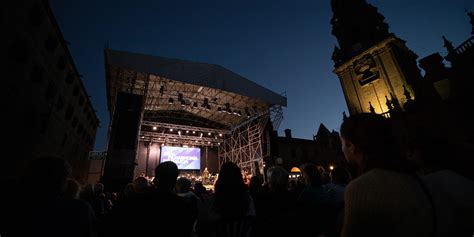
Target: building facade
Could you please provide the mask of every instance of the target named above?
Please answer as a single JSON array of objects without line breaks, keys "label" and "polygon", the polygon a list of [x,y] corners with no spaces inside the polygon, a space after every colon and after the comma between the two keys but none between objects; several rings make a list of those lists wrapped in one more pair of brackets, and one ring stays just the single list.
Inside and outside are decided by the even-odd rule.
[{"label": "building facade", "polygon": [[342,153],[340,141],[338,133],[334,131],[330,132],[323,124],[320,124],[319,130],[312,140],[308,139],[293,138],[290,129],[285,129],[285,136],[278,136],[277,131],[273,131],[272,136],[272,160],[266,162],[270,165],[280,165],[290,172],[293,167],[299,167],[306,163],[313,163],[324,168],[327,172],[331,166],[335,167],[340,166],[346,167],[346,163]]},{"label": "building facade", "polygon": [[67,46],[69,43],[64,39],[47,0],[37,0],[35,1],[9,1],[2,10],[1,26],[4,31],[3,38],[1,60],[4,64],[3,75],[4,91],[2,100],[6,108],[6,132],[2,133],[6,154],[2,162],[2,176],[14,176],[18,174],[25,162],[35,157],[44,156],[58,156],[68,160],[73,165],[73,174],[81,183],[86,181],[89,168],[88,154],[93,148],[99,121]]},{"label": "building facade", "polygon": [[417,55],[407,48],[404,41],[388,31],[389,27],[384,21],[384,17],[378,13],[377,9],[363,0],[346,1],[340,0],[331,1],[333,13],[331,23],[333,27],[332,34],[337,38],[338,44],[334,50],[332,58],[335,64],[334,72],[339,77],[348,108],[351,115],[366,112],[374,112],[380,114],[387,114],[392,108],[402,108],[408,100],[413,99],[413,91],[417,87],[416,83],[421,77],[416,62]]},{"label": "building facade", "polygon": [[[437,52],[419,60],[419,67],[425,71],[422,77],[418,67],[415,54],[405,46],[405,42],[389,32],[383,16],[377,12],[377,8],[373,7],[364,0],[345,1],[341,0],[331,0],[333,15],[331,22],[333,29],[332,34],[337,37],[338,44],[335,48],[332,58],[335,64],[334,71],[339,77],[350,115],[369,112],[389,116],[393,125],[406,146],[418,145],[423,140],[435,141],[441,145],[429,149],[443,148],[450,151],[449,159],[440,159],[437,164],[455,171],[468,177],[472,177],[472,166],[474,162],[468,154],[473,154],[474,135],[473,114],[470,109],[474,106],[474,40],[473,35],[456,47],[446,36],[441,39],[448,53],[444,58]],[[471,24],[474,24],[474,13],[468,13]],[[444,63],[445,59],[451,64],[448,68]]]}]

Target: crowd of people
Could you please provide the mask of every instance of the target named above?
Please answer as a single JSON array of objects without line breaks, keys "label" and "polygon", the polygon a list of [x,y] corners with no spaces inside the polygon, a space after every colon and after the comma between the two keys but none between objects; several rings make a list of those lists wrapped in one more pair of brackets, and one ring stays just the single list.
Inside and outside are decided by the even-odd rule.
[{"label": "crowd of people", "polygon": [[161,236],[356,236],[473,236],[474,229],[474,180],[458,173],[441,162],[449,153],[449,148],[431,140],[413,142],[408,146],[403,146],[393,131],[393,126],[386,118],[373,114],[359,114],[348,118],[341,126],[341,136],[342,150],[349,164],[354,164],[358,169],[358,174],[352,177],[344,167],[336,167],[327,175],[322,173],[316,164],[308,163],[301,166],[301,174],[296,181],[290,182],[288,172],[280,166],[267,168],[265,176],[254,176],[246,183],[237,164],[230,162],[223,163],[212,191],[206,189],[202,182],[196,182],[185,176],[179,177],[178,167],[172,162],[163,162],[156,167],[153,182],[144,177],[138,177],[118,194],[105,192],[102,183],[82,186],[70,177],[71,168],[64,159],[53,157],[44,157],[31,162],[20,180],[11,180],[7,185],[9,192],[3,196],[0,236],[136,236],[152,235]]}]

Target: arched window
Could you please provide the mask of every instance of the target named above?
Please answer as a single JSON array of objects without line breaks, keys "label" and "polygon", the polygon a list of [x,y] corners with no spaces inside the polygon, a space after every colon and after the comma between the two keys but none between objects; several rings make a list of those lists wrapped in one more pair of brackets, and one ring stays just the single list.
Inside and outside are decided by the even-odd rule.
[{"label": "arched window", "polygon": [[66,120],[70,120],[73,114],[73,109],[74,111],[72,104],[69,104],[66,110],[65,117]]},{"label": "arched window", "polygon": [[73,91],[73,96],[77,96],[79,93],[79,87],[76,85],[75,84]]},{"label": "arched window", "polygon": [[57,37],[52,33],[51,33],[46,40],[44,44],[45,44],[45,47],[48,52],[53,53],[56,49],[59,43]]},{"label": "arched window", "polygon": [[48,101],[49,100],[53,99],[56,95],[58,91],[57,87],[54,83],[50,81],[46,89],[45,93],[45,97]]},{"label": "arched window", "polygon": [[62,96],[61,95],[59,96],[58,97],[56,104],[56,109],[59,111],[63,109],[64,107],[64,100]]},{"label": "arched window", "polygon": [[84,103],[84,97],[82,94],[79,98],[78,103],[81,107]]},{"label": "arched window", "polygon": [[74,129],[77,125],[78,123],[78,119],[75,115],[71,123],[71,125]]},{"label": "arched window", "polygon": [[67,59],[65,55],[61,55],[58,59],[57,64],[58,69],[62,70],[65,69],[67,63]]},{"label": "arched window", "polygon": [[44,70],[40,65],[36,64],[37,65],[34,65],[31,71],[30,76],[32,82],[38,83],[42,81],[43,81],[44,77]]},{"label": "arched window", "polygon": [[69,71],[66,76],[65,80],[67,84],[71,84],[74,80],[74,74],[70,71]]}]

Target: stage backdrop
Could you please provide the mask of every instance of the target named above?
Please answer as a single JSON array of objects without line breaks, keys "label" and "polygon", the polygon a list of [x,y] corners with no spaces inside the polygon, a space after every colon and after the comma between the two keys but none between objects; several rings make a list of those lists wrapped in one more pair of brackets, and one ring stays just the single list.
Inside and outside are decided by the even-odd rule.
[{"label": "stage backdrop", "polygon": [[171,161],[177,164],[179,170],[200,170],[200,159],[201,157],[200,152],[200,148],[173,147],[169,146],[162,146],[161,149],[160,162]]}]

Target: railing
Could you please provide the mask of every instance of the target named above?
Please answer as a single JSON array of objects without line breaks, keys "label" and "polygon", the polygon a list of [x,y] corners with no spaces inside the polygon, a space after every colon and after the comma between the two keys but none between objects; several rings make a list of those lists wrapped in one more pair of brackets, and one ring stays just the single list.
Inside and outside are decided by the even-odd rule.
[{"label": "railing", "polygon": [[459,46],[455,49],[456,54],[461,54],[467,50],[474,46],[474,36],[470,38],[464,42]]},{"label": "railing", "polygon": [[384,112],[379,115],[381,115],[385,117],[386,118],[390,118],[390,112],[388,111],[386,112]]}]

